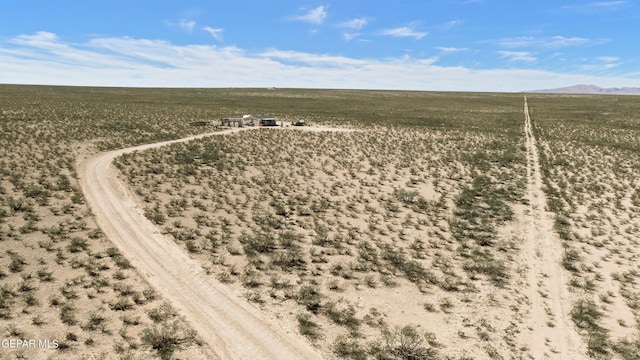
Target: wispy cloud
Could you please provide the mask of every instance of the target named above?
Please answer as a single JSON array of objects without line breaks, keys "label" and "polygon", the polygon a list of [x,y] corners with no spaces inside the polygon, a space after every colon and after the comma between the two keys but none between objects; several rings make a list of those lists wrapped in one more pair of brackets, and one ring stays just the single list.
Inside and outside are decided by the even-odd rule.
[{"label": "wispy cloud", "polygon": [[[125,37],[98,37],[84,43],[68,43],[50,31],[16,36],[8,41],[0,41],[0,83],[112,86],[170,87],[266,87],[329,88],[484,91],[521,91],[529,89],[559,87],[571,83],[591,83],[603,86],[635,86],[636,81],[624,77],[567,74],[519,68],[478,70],[457,66],[447,67],[435,65],[435,59],[405,57],[381,59],[364,59],[328,54],[319,54],[277,49],[251,53],[235,46],[187,45],[176,45],[164,40],[140,39]],[[521,63],[535,60],[535,52],[502,52],[501,56]],[[599,62],[601,68],[619,63],[616,57],[603,57],[592,61],[596,66]]]},{"label": "wispy cloud", "polygon": [[[27,34],[19,35],[8,42],[14,46],[9,48],[5,47],[0,47],[0,52],[12,56],[15,61],[49,61],[53,63],[65,66],[85,68],[105,68],[125,66],[126,60],[120,57],[113,57],[105,56],[94,48],[91,44],[78,44],[64,43],[56,34],[49,32],[41,31],[31,35]],[[151,58],[140,59],[140,64],[157,61]]]},{"label": "wispy cloud", "polygon": [[620,60],[622,60],[618,57],[612,56],[603,56],[597,58],[601,63],[603,70],[607,70],[615,68],[619,66],[620,64]]},{"label": "wispy cloud", "polygon": [[309,65],[313,64],[318,65],[338,67],[364,65],[367,61],[341,56],[337,56],[322,54],[316,54],[294,51],[288,51],[273,49],[266,51],[259,54],[260,57],[271,59],[276,59],[303,64]]},{"label": "wispy cloud", "polygon": [[292,17],[293,20],[297,21],[306,22],[312,24],[319,25],[323,23],[327,16],[327,12],[325,6],[318,6],[318,7],[310,10],[304,14]]},{"label": "wispy cloud", "polygon": [[603,56],[590,59],[591,58],[582,59],[583,63],[578,66],[581,71],[593,73],[600,73],[607,72],[612,69],[616,68],[620,66],[620,58],[613,56]]},{"label": "wispy cloud", "polygon": [[343,22],[338,25],[341,27],[348,28],[358,30],[360,30],[366,26],[369,22],[368,18],[364,18],[360,17],[362,18],[356,18],[346,21]]},{"label": "wispy cloud", "polygon": [[396,27],[398,28],[385,29],[380,31],[380,34],[383,35],[397,37],[412,37],[417,40],[422,38],[428,34],[427,32],[423,32],[417,31],[410,27]]},{"label": "wispy cloud", "polygon": [[343,39],[348,42],[356,38],[361,36],[363,34],[356,32],[350,33],[348,32],[343,34]]},{"label": "wispy cloud", "polygon": [[196,25],[196,21],[191,20],[182,19],[177,22],[169,21],[165,21],[165,24],[172,28],[175,28],[180,29],[186,32],[191,33]]},{"label": "wispy cloud", "polygon": [[191,32],[197,23],[194,21],[189,21],[182,19],[181,21],[180,19],[179,25],[181,28],[189,32]]},{"label": "wispy cloud", "polygon": [[435,47],[435,48],[443,53],[452,53],[468,51],[470,49],[466,48],[447,47]]},{"label": "wispy cloud", "polygon": [[562,6],[562,9],[575,12],[590,13],[594,13],[609,12],[618,11],[622,9],[628,5],[628,1],[622,0],[617,0],[613,1],[604,1],[594,2],[583,4],[570,5]]},{"label": "wispy cloud", "polygon": [[220,42],[224,41],[223,40],[223,33],[224,29],[218,28],[214,28],[208,26],[204,27],[201,29],[207,32],[216,40]]},{"label": "wispy cloud", "polygon": [[39,31],[32,35],[24,34],[18,36],[10,40],[14,44],[26,45],[32,47],[50,48],[58,46],[58,36],[54,33],[43,31]]},{"label": "wispy cloud", "polygon": [[523,51],[498,51],[498,53],[502,57],[507,59],[511,62],[517,62],[532,63],[537,61],[537,58],[535,57],[536,53],[529,52]]},{"label": "wispy cloud", "polygon": [[530,48],[534,47],[543,48],[557,48],[583,45],[594,42],[594,40],[580,37],[572,37],[556,36],[545,38],[537,38],[529,36],[524,37],[505,38],[494,40],[488,40],[487,43],[492,43],[505,48]]},{"label": "wispy cloud", "polygon": [[348,31],[343,34],[343,39],[348,42],[356,38],[361,36],[363,34],[358,31],[362,29],[369,23],[369,19],[363,17],[359,17],[342,22],[336,25],[342,28],[350,29],[353,31]]},{"label": "wispy cloud", "polygon": [[597,58],[602,61],[607,63],[611,63],[619,61],[620,59],[619,57],[611,56],[603,56]]},{"label": "wispy cloud", "polygon": [[462,25],[464,22],[462,20],[458,19],[454,19],[445,23],[438,27],[442,30],[449,30],[453,28]]}]

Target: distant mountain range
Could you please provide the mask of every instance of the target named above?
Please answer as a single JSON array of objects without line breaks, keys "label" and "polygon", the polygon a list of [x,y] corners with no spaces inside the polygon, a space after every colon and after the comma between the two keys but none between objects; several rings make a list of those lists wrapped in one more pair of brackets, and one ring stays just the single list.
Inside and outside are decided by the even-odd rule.
[{"label": "distant mountain range", "polygon": [[576,85],[567,87],[560,88],[528,91],[526,92],[533,93],[547,93],[570,94],[599,94],[622,95],[640,95],[640,88],[634,87],[610,88],[603,88],[593,85]]}]

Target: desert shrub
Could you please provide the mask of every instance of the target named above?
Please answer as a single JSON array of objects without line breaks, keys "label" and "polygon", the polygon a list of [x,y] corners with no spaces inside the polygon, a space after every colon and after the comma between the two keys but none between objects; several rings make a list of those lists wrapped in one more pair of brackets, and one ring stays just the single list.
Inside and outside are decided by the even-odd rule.
[{"label": "desert shrub", "polygon": [[124,311],[131,310],[134,306],[134,304],[125,296],[120,295],[116,301],[110,304],[110,306],[111,310],[118,311]]},{"label": "desert shrub", "polygon": [[356,317],[356,311],[353,305],[349,305],[341,309],[333,302],[327,302],[323,307],[323,313],[336,324],[347,327],[352,333],[356,332],[358,330],[361,323],[361,320]]},{"label": "desert shrub", "polygon": [[426,269],[421,263],[415,260],[408,260],[401,248],[394,247],[391,245],[387,244],[382,248],[381,255],[384,260],[387,260],[392,267],[400,271],[405,275],[407,279],[416,284],[420,285],[424,283],[437,284],[438,280],[434,274]]},{"label": "desert shrub", "polygon": [[311,340],[317,340],[322,337],[321,327],[311,319],[311,315],[303,313],[297,314],[298,328],[299,332]]},{"label": "desert shrub", "polygon": [[574,272],[578,272],[579,270],[577,266],[581,258],[579,251],[577,249],[569,248],[565,250],[561,262],[565,269]]},{"label": "desert shrub", "polygon": [[631,360],[640,359],[640,334],[635,334],[634,338],[624,338],[620,339],[612,344],[612,349],[625,360]]},{"label": "desert shrub", "polygon": [[608,331],[600,325],[600,320],[604,314],[599,310],[596,303],[590,299],[583,298],[574,303],[571,313],[571,317],[576,326],[586,332],[587,346],[589,356],[599,358],[608,354],[609,340]]},{"label": "desert shrub", "polygon": [[337,337],[333,344],[333,352],[339,357],[344,359],[363,360],[367,360],[367,353],[360,343],[355,339],[343,335]]},{"label": "desert shrub", "polygon": [[114,261],[117,266],[121,269],[127,269],[132,268],[132,266],[129,260],[123,256],[121,255],[113,258]]},{"label": "desert shrub", "polygon": [[68,246],[67,247],[68,251],[72,253],[76,253],[82,251],[86,251],[88,248],[88,241],[85,239],[78,237],[72,237]]},{"label": "desert shrub", "polygon": [[495,285],[500,286],[504,285],[509,276],[508,269],[504,261],[496,259],[486,250],[478,249],[472,250],[471,258],[463,264],[463,268],[470,273],[476,273],[483,274],[489,278]]},{"label": "desert shrub", "polygon": [[309,311],[315,314],[319,311],[321,307],[322,295],[316,287],[308,285],[303,285],[298,291],[295,297],[297,303],[304,306]]},{"label": "desert shrub", "polygon": [[155,207],[151,208],[147,207],[145,207],[144,212],[144,216],[155,224],[158,225],[164,225],[166,222],[166,217],[164,213],[160,208],[158,203],[156,203]]},{"label": "desert shrub", "polygon": [[191,253],[199,253],[200,251],[200,249],[196,244],[194,240],[188,240],[185,242],[185,246],[188,252]]},{"label": "desert shrub", "polygon": [[164,322],[175,315],[173,308],[169,304],[165,303],[156,308],[151,309],[147,311],[147,314],[151,320],[155,323],[159,323]]},{"label": "desert shrub", "polygon": [[69,325],[75,325],[77,322],[75,315],[75,309],[71,303],[65,303],[61,306],[60,311],[60,318],[63,323]]},{"label": "desert shrub", "polygon": [[82,329],[91,331],[103,328],[107,319],[104,315],[103,310],[98,310],[90,312],[88,320],[81,326]]},{"label": "desert shrub", "polygon": [[413,204],[416,200],[417,195],[418,197],[418,192],[414,190],[410,190],[402,189],[396,188],[398,189],[394,189],[393,196],[399,201],[406,205],[408,205]]},{"label": "desert shrub", "polygon": [[254,256],[258,253],[269,253],[276,249],[276,240],[272,233],[259,233],[252,236],[248,235],[245,235],[240,238],[240,242],[242,243],[244,249],[247,256]]},{"label": "desert shrub", "polygon": [[288,249],[285,251],[276,252],[271,255],[271,264],[275,265],[283,270],[299,269],[303,269],[306,262],[301,251],[298,249]]},{"label": "desert shrub", "polygon": [[155,325],[153,327],[144,329],[141,335],[141,340],[144,345],[150,347],[157,352],[158,356],[162,359],[170,359],[175,351],[194,343],[196,339],[196,335],[195,331],[182,328],[176,320],[174,322],[162,324],[161,326]]},{"label": "desert shrub", "polygon": [[9,270],[14,273],[22,272],[24,268],[27,264],[26,259],[22,256],[18,254],[11,252],[10,255],[11,261],[9,265]]},{"label": "desert shrub", "polygon": [[240,278],[241,282],[245,287],[250,288],[255,288],[260,287],[263,283],[261,277],[261,273],[252,266],[246,266],[243,273]]},{"label": "desert shrub", "polygon": [[427,332],[421,335],[416,328],[412,326],[405,326],[392,331],[388,329],[383,329],[383,335],[385,346],[385,352],[393,357],[393,359],[404,360],[431,360],[438,359],[438,353],[436,349],[435,336]]}]

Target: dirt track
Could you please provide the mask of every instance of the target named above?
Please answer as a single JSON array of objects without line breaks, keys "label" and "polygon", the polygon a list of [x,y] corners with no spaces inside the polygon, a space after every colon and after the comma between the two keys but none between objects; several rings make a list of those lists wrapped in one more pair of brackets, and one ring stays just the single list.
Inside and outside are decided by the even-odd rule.
[{"label": "dirt track", "polygon": [[566,284],[566,271],[559,264],[563,254],[561,240],[553,229],[552,215],[546,211],[546,197],[544,192],[537,144],[533,131],[526,95],[524,99],[525,130],[527,157],[527,190],[526,197],[529,203],[523,224],[526,224],[524,254],[528,268],[528,287],[525,291],[530,301],[530,310],[527,326],[532,332],[527,336],[529,341],[528,345],[534,359],[584,359],[588,358],[582,350],[581,339],[569,317],[571,305]]},{"label": "dirt track", "polygon": [[[101,228],[109,239],[118,247],[156,290],[172,304],[210,346],[220,359],[321,359],[321,355],[297,333],[285,331],[273,321],[268,319],[242,298],[229,294],[228,290],[211,276],[207,276],[199,265],[188,257],[183,249],[172,240],[162,235],[154,225],[144,217],[131,192],[117,177],[117,172],[111,164],[114,158],[125,153],[147,149],[208,136],[228,134],[245,130],[245,128],[194,136],[188,138],[133,147],[104,153],[86,160],[80,165],[79,174],[82,189]],[[308,128],[316,131],[322,128]]]}]

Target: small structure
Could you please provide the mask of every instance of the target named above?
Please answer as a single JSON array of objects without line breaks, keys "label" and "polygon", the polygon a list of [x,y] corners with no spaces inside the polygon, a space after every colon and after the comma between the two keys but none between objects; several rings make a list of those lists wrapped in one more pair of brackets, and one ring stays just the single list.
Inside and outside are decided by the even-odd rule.
[{"label": "small structure", "polygon": [[257,116],[256,118],[258,121],[258,126],[277,126],[276,118],[272,116]]},{"label": "small structure", "polygon": [[191,126],[207,126],[212,125],[213,122],[209,120],[205,120],[201,121],[195,121],[190,123]]},{"label": "small structure", "polygon": [[242,118],[224,118],[219,120],[219,124],[220,126],[233,127],[242,127],[244,126],[244,122]]},{"label": "small structure", "polygon": [[243,117],[242,119],[245,126],[255,126],[255,117],[254,117],[251,115],[243,115]]},{"label": "small structure", "polygon": [[231,127],[258,126],[277,126],[277,121],[275,117],[271,116],[259,116],[245,115],[241,118],[223,118],[218,120],[217,125],[220,126]]}]

